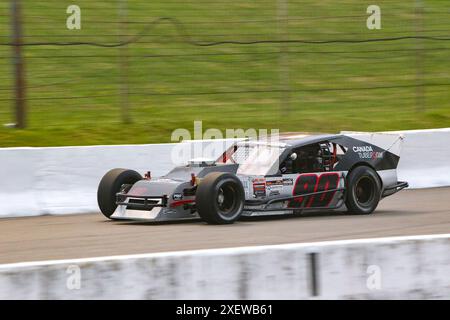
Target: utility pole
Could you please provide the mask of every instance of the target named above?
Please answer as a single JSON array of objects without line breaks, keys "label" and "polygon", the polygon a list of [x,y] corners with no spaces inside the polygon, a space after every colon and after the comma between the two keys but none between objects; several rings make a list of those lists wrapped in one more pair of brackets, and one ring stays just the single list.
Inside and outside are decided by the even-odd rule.
[{"label": "utility pole", "polygon": [[[128,49],[128,45],[126,44],[119,47],[119,60],[120,94],[119,96],[121,112],[121,116],[122,122],[126,124],[132,122],[129,110],[129,81],[128,76],[129,72]],[[119,42],[126,41],[128,36],[127,31],[128,14],[127,5],[127,0],[118,0],[119,26],[118,30],[119,34]]]},{"label": "utility pole", "polygon": [[289,81],[290,83],[288,54],[289,50],[288,43],[286,42],[289,38],[288,27],[288,0],[277,0],[277,12],[278,36],[280,40],[279,55],[279,84],[281,96],[280,97],[280,108],[283,115],[289,114],[290,110],[290,88]]},{"label": "utility pole", "polygon": [[26,106],[24,68],[24,64],[22,56],[22,34],[21,11],[21,5],[20,0],[12,0],[11,4],[12,28],[13,61],[15,78],[15,116],[16,120],[15,125],[16,128],[26,128]]}]

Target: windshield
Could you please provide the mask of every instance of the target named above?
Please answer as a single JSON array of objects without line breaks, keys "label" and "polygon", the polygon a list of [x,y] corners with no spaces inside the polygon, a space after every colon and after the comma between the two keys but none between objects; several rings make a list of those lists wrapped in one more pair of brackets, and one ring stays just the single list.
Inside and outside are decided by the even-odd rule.
[{"label": "windshield", "polygon": [[260,175],[275,174],[278,169],[278,165],[279,157],[284,150],[284,144],[276,144],[272,145],[254,142],[253,143],[247,142],[241,142],[230,148],[230,149],[227,153],[225,161],[227,163],[239,163],[238,174],[253,175]]}]

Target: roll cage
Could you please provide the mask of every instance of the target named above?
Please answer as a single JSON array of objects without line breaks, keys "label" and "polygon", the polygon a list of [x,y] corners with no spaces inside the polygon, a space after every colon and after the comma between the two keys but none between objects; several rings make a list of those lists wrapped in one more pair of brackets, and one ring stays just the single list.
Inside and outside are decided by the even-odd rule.
[{"label": "roll cage", "polygon": [[[343,146],[335,142],[328,140],[323,140],[305,144],[289,145],[285,143],[272,144],[258,141],[247,141],[235,143],[220,156],[217,160],[218,163],[240,163],[240,173],[252,175],[271,175],[295,173],[325,172],[334,170],[334,166],[338,163],[341,156],[344,155],[347,149]],[[247,158],[239,156],[240,148],[255,147],[253,146],[272,148],[278,148],[280,152],[274,157],[270,158],[271,163],[264,163],[264,168],[258,172],[254,172],[254,170],[246,170],[250,168],[253,169],[252,165],[246,161],[256,160],[249,157]],[[291,153],[296,153],[298,157],[294,160],[290,159]],[[262,164],[259,161],[258,165]]]}]

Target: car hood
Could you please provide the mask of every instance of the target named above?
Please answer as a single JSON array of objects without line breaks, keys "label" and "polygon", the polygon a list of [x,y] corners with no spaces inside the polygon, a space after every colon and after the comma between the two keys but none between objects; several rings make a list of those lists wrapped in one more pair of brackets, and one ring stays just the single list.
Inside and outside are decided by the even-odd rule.
[{"label": "car hood", "polygon": [[141,180],[135,183],[128,192],[128,195],[133,196],[152,196],[159,197],[165,195],[170,195],[174,193],[178,186],[186,182],[171,179],[163,178],[158,179],[150,180]]}]

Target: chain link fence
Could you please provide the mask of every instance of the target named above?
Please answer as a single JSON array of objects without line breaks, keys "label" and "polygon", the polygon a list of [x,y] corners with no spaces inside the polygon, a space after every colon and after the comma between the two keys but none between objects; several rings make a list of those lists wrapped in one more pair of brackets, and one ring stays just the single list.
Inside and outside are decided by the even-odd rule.
[{"label": "chain link fence", "polygon": [[[165,139],[170,128],[188,126],[194,119],[201,119],[218,128],[255,126],[278,127],[284,130],[321,130],[405,128],[438,125],[450,120],[450,58],[450,10],[445,1],[379,1],[368,3],[357,1],[305,1],[289,0],[233,1],[179,0],[155,1],[21,0],[21,12],[17,19],[22,29],[19,47],[15,41],[13,5],[18,0],[0,2],[0,119],[1,123],[16,122],[17,86],[23,85],[26,125],[29,129],[58,130],[62,128],[74,128],[73,132],[102,130],[109,132],[122,122],[132,127],[139,124],[148,128],[149,141]],[[368,29],[368,5],[378,5],[381,10],[381,29]],[[80,29],[69,29],[66,24],[74,12],[66,10],[71,4],[80,7]],[[17,82],[17,47],[22,55],[24,83]],[[110,134],[109,138],[113,143],[121,138]]]}]

